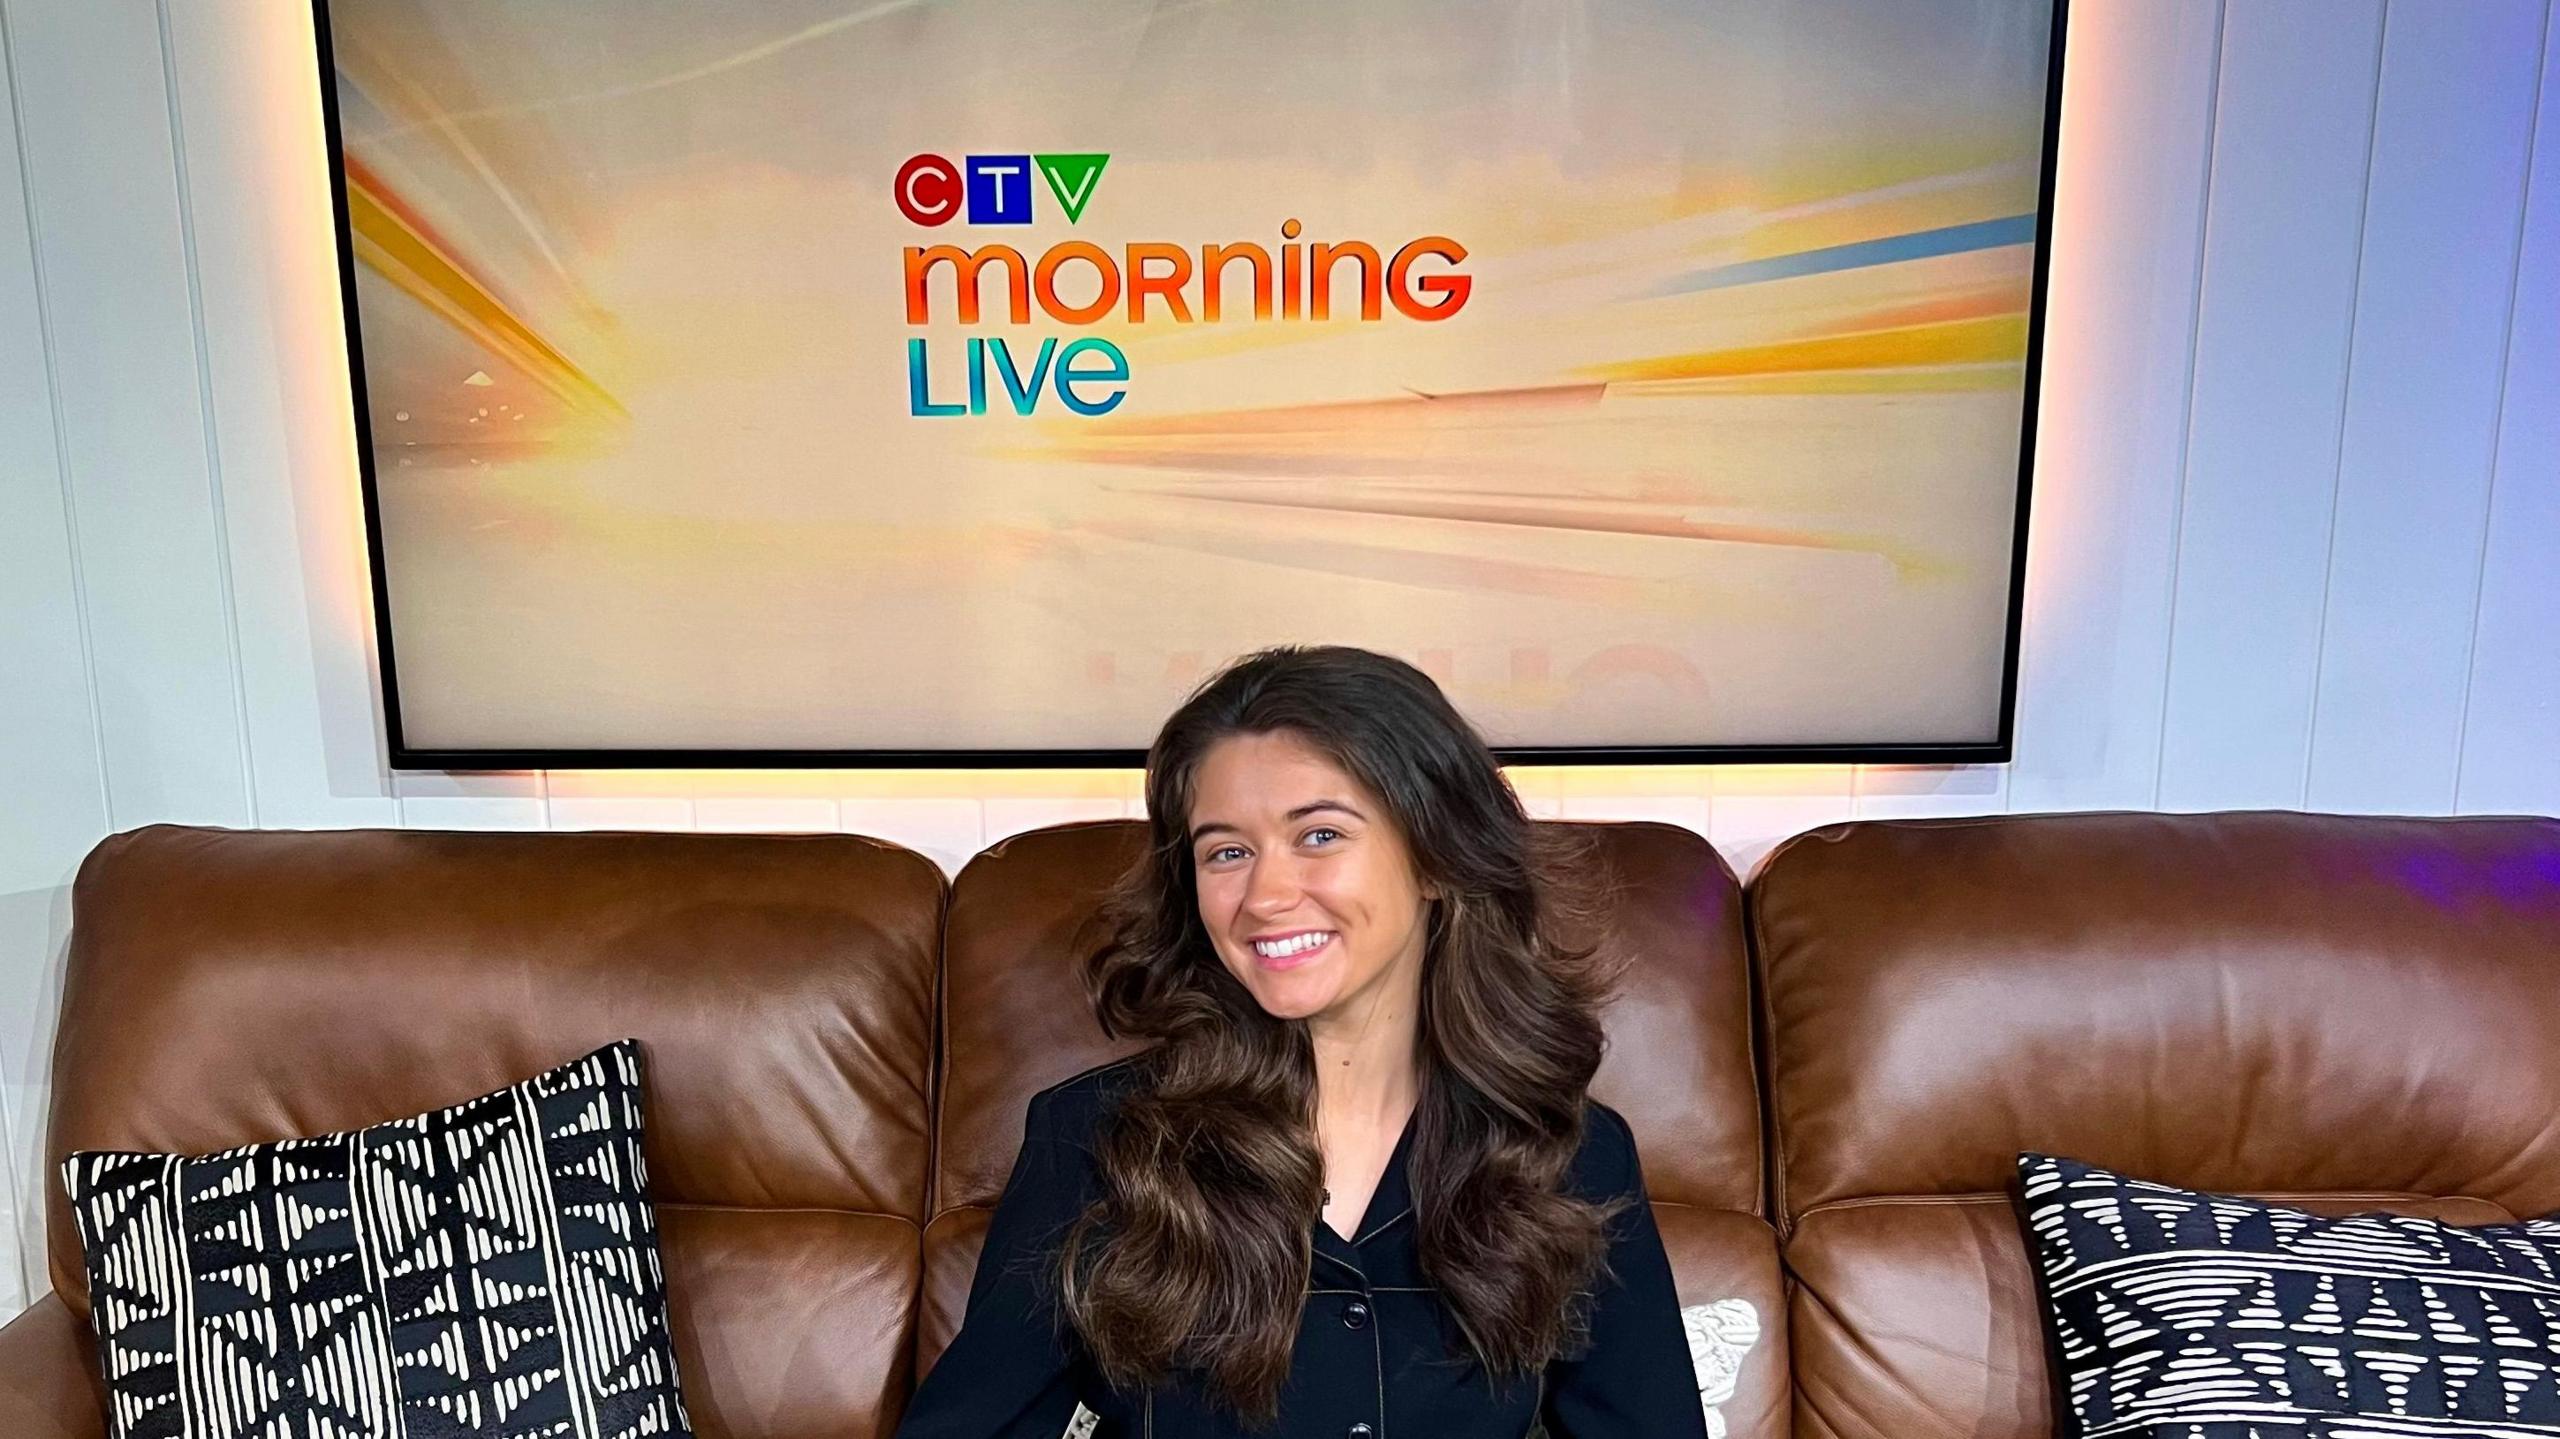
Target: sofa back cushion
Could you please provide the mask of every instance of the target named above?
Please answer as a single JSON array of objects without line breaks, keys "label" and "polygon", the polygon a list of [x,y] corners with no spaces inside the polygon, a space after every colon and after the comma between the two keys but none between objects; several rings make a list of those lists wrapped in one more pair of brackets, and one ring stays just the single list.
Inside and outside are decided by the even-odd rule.
[{"label": "sofa back cushion", "polygon": [[[786,1439],[885,1433],[907,1389],[927,1171],[927,1094],[934,964],[945,892],[939,870],[912,852],[854,836],[235,832],[160,826],[109,839],[82,867],[54,1066],[51,1162],[78,1148],[195,1152],[363,1126],[466,1099],[630,1035],[648,1055],[648,1163],[686,1402],[702,1435]],[[58,1185],[49,1210],[53,1283],[85,1314],[79,1243]]]},{"label": "sofa back cushion", "polygon": [[[1631,957],[1621,992],[1605,1017],[1610,1046],[1593,1091],[1631,1123],[1684,1305],[1742,1299],[1760,1323],[1722,1413],[1732,1439],[1783,1434],[1788,1410],[1775,1236],[1768,1223],[1739,891],[1730,871],[1703,838],[1672,826],[1647,823],[1590,826],[1623,890],[1604,942]],[[1146,822],[1114,819],[1022,833],[976,856],[955,882],[948,931],[934,1215],[925,1235],[925,1293],[918,1333],[919,1373],[941,1355],[962,1314],[986,1225],[1020,1145],[1025,1104],[1036,1091],[1137,1048],[1104,1040],[1081,990],[1079,960],[1100,937],[1094,918],[1099,894],[1145,851]],[[1731,1306],[1711,1317],[1732,1333]]]},{"label": "sofa back cushion", "polygon": [[2006,1192],[2020,1150],[2049,1152],[2192,1188],[2490,1223],[2560,1206],[2560,822],[2526,818],[2405,819],[2272,813],[2105,813],[1839,824],[1788,840],[1755,878],[1750,903],[1765,1000],[1777,1202],[1791,1276],[1799,1435],[2000,1438],[2048,1434],[2051,1416],[2031,1277]]}]

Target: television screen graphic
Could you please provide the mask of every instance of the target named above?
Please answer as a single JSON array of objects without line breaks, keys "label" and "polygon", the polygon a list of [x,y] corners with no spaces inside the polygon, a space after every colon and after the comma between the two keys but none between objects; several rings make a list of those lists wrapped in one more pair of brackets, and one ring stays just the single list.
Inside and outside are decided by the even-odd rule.
[{"label": "television screen graphic", "polygon": [[1272,642],[1348,642],[1414,659],[1514,758],[2005,758],[2059,42],[2053,0],[1788,3],[1011,3],[326,0],[320,39],[340,174],[350,324],[396,763],[464,768],[528,763],[1127,762],[1189,688],[1230,656]]}]

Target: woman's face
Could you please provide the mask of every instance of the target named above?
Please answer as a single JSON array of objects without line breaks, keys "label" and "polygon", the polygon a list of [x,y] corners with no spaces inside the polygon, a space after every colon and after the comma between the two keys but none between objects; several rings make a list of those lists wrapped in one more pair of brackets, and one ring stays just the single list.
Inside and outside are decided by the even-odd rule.
[{"label": "woman's face", "polygon": [[1202,921],[1228,971],[1275,1017],[1326,1022],[1365,1015],[1379,1001],[1418,984],[1433,889],[1420,880],[1405,838],[1376,796],[1299,737],[1282,732],[1230,737],[1212,746],[1195,774],[1190,840]]}]

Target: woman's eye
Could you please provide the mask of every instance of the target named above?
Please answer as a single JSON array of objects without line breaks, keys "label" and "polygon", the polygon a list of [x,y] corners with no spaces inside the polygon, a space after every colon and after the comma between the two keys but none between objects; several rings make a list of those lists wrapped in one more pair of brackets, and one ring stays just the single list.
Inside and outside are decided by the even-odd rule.
[{"label": "woman's eye", "polygon": [[1320,827],[1308,832],[1306,839],[1311,842],[1319,835],[1328,835],[1338,838],[1342,837],[1339,831],[1328,827]]},{"label": "woman's eye", "polygon": [[1240,847],[1229,845],[1231,846],[1222,846],[1209,852],[1204,858],[1204,862],[1209,863],[1218,862],[1222,856],[1232,852],[1240,852]]}]

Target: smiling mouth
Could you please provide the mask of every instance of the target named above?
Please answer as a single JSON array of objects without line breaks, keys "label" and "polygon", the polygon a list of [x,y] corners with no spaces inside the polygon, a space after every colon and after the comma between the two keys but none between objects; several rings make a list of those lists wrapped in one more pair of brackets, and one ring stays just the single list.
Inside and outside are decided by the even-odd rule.
[{"label": "smiling mouth", "polygon": [[1328,951],[1337,937],[1333,931],[1320,931],[1270,943],[1254,942],[1251,946],[1259,962],[1265,969],[1284,970],[1302,966]]}]

